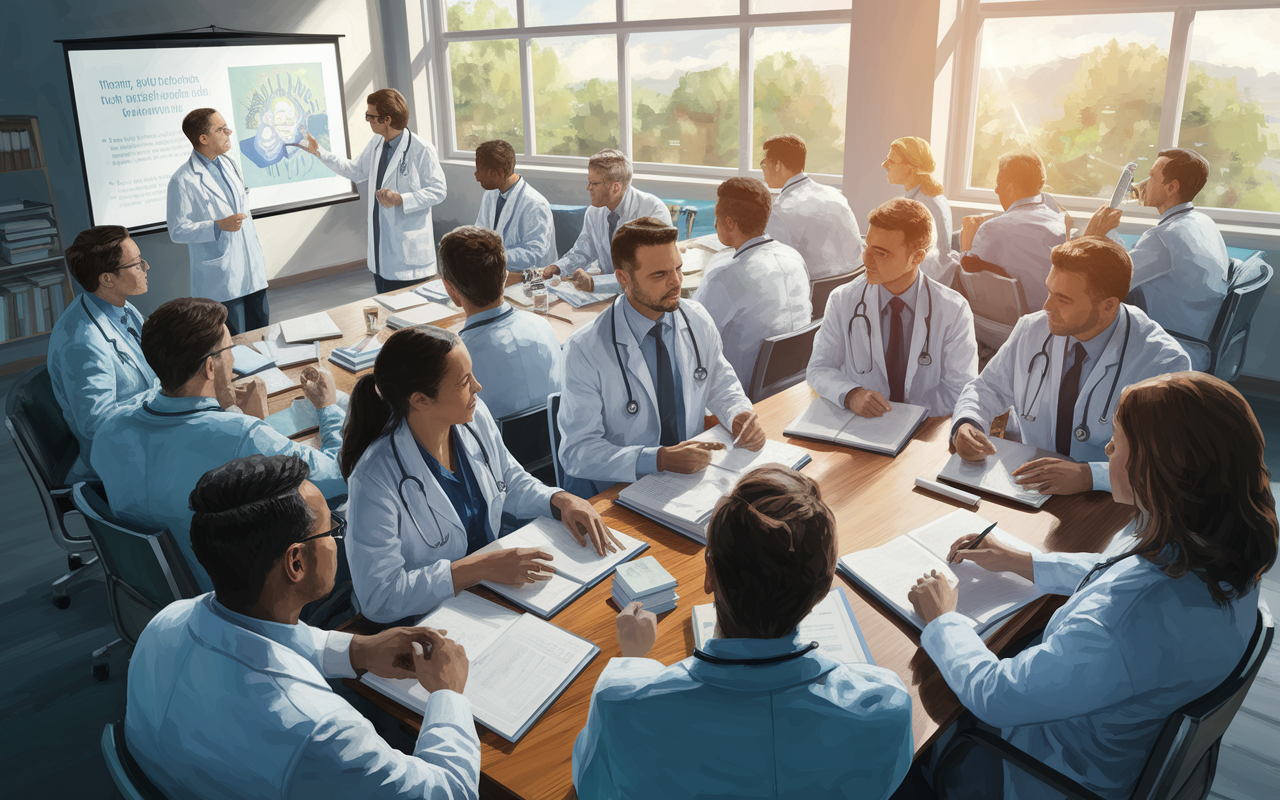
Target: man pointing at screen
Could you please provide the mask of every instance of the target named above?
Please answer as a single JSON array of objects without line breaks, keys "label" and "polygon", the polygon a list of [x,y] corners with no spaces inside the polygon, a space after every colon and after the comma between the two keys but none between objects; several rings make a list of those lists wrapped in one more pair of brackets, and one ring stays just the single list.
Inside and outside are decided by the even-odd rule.
[{"label": "man pointing at screen", "polygon": [[248,204],[248,188],[238,165],[226,154],[231,148],[232,132],[219,112],[211,108],[201,108],[188,112],[181,127],[193,146],[192,156],[172,175],[168,186],[167,221],[171,240],[189,245],[192,296],[217,300],[228,309],[226,324],[232,335],[268,325],[267,284],[264,259]]}]

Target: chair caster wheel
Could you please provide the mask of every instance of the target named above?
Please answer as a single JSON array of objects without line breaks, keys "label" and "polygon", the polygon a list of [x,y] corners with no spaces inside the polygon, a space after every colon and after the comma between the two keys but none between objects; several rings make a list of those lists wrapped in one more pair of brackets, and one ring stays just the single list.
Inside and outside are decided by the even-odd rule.
[{"label": "chair caster wheel", "polygon": [[55,595],[53,598],[53,602],[56,608],[61,609],[65,609],[69,608],[71,601],[69,595],[64,594],[60,595]]},{"label": "chair caster wheel", "polygon": [[104,663],[105,664],[94,664],[92,668],[93,676],[97,681],[103,682],[108,680],[110,674],[109,665]]}]

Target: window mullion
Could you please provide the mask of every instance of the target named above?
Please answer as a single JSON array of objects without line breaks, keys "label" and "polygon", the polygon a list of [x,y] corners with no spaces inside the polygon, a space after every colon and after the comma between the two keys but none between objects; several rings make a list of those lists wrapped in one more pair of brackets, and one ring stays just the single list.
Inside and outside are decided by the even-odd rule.
[{"label": "window mullion", "polygon": [[[630,158],[633,158],[633,134],[630,65],[630,33],[618,33],[617,38],[619,123],[618,140],[619,149]],[[620,7],[623,0],[619,0]]]},{"label": "window mullion", "polygon": [[[740,51],[739,78],[739,145],[738,170],[740,175],[748,175],[752,165],[753,151],[754,111],[753,95],[754,39],[755,27],[748,25],[742,25],[739,46]],[[750,0],[742,0],[744,9]]]},{"label": "window mullion", "polygon": [[525,147],[525,155],[532,155],[537,152],[531,53],[531,41],[529,35],[521,35],[518,41],[521,75],[521,82],[523,95],[522,104]]},{"label": "window mullion", "polygon": [[1178,141],[1190,61],[1189,47],[1195,11],[1184,7],[1175,11],[1173,27],[1168,57],[1165,89],[1158,138],[1158,150],[1175,147]]}]

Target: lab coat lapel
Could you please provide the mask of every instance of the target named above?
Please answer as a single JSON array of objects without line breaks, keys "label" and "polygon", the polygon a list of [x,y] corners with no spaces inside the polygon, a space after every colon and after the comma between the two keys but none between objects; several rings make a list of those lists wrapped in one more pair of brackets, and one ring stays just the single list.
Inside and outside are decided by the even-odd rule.
[{"label": "lab coat lapel", "polygon": [[227,196],[228,189],[219,178],[211,173],[209,169],[200,159],[194,150],[189,160],[193,171],[201,183],[206,194],[211,193],[215,196],[224,200],[228,209],[234,214],[234,199]]},{"label": "lab coat lapel", "polygon": [[239,626],[215,613],[208,604],[214,601],[211,593],[200,600],[196,610],[187,623],[194,639],[202,642],[212,650],[220,652],[258,672],[278,675],[305,682],[322,689],[329,690],[329,686],[314,664],[288,647]]},{"label": "lab coat lapel", "polygon": [[[1125,341],[1126,319],[1119,319],[1108,344],[1082,384],[1074,409],[1075,421],[1084,420],[1089,426],[1091,434],[1097,429],[1099,418],[1110,419],[1110,409],[1104,407],[1107,392],[1115,375],[1115,371],[1120,368],[1120,353]],[[1088,399],[1092,399],[1092,404],[1088,404]]]},{"label": "lab coat lapel", "polygon": [[[461,449],[469,460],[472,472],[485,499],[487,507],[492,508],[498,490],[493,475],[485,462],[485,452],[481,448],[477,438],[482,431],[474,421],[468,425],[458,425],[454,427],[454,434],[458,439]],[[496,455],[493,443],[485,443],[491,458]],[[467,431],[468,426],[477,436]]]},{"label": "lab coat lapel", "polygon": [[[120,351],[128,353],[135,363],[127,365],[141,373],[140,365],[146,361],[137,342],[127,335],[122,333],[113,321],[95,304],[82,295],[80,301],[83,308],[90,318],[91,322],[96,323],[96,328],[102,332],[107,341],[108,346],[115,345]],[[127,313],[125,309],[121,309],[121,313]],[[112,353],[116,352],[113,346]]]},{"label": "lab coat lapel", "polygon": [[[931,302],[932,294],[924,284],[929,279],[920,270],[915,285],[915,306],[913,310],[913,325],[908,345],[906,370],[904,384],[904,393],[910,393],[919,367],[919,356],[923,351],[926,338],[926,314],[932,311]],[[931,346],[930,357],[935,358]]]},{"label": "lab coat lapel", "polygon": [[[881,309],[891,294],[881,286],[874,286],[868,293],[868,303],[866,313],[869,322],[870,334],[870,350],[874,366],[875,373],[880,376],[885,386],[887,395],[888,377],[885,354],[885,343],[882,333]],[[910,385],[908,380],[903,386]]]},{"label": "lab coat lapel", "polygon": [[[501,217],[494,219],[494,228],[506,241],[507,237],[507,230],[515,216],[516,209],[522,199],[525,182],[521,179],[512,189],[511,193],[504,205]],[[496,196],[494,202],[496,211]]]},{"label": "lab coat lapel", "polygon": [[[399,147],[392,154],[383,177],[383,179],[378,188],[386,188],[392,177],[393,170],[398,169],[399,157]],[[376,179],[384,148],[388,145],[384,139],[378,143],[375,153],[373,168],[373,174]],[[402,135],[400,147],[406,146],[408,141],[407,129]]]},{"label": "lab coat lapel", "polygon": [[[427,532],[431,527],[438,527],[440,523],[451,526],[465,538],[466,532],[452,504],[427,467],[406,420],[401,422],[394,435],[397,448],[404,465],[406,475],[422,482],[424,493],[419,493],[412,486],[412,481],[404,481],[404,498],[410,512],[424,533],[424,539],[430,547],[432,543]],[[452,536],[456,531],[441,529],[439,541],[445,541],[447,535]]]}]

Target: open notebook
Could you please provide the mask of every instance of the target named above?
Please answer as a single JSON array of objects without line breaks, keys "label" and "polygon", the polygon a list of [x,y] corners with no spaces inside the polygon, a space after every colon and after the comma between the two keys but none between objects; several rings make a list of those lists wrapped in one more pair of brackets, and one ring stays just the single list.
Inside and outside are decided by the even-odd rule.
[{"label": "open notebook", "polygon": [[393,330],[427,324],[433,324],[447,318],[455,316],[460,312],[456,310],[434,302],[430,302],[423,305],[405,309],[387,318],[386,323],[387,327]]},{"label": "open notebook", "polygon": [[785,435],[833,442],[881,454],[896,456],[901,451],[928,414],[924,407],[902,403],[891,403],[891,410],[878,418],[862,417],[823,398],[815,396],[805,410],[784,429]]},{"label": "open notebook", "polygon": [[612,529],[614,535],[623,546],[621,551],[599,556],[588,538],[587,546],[581,546],[560,521],[540,517],[521,528],[488,544],[477,552],[490,552],[505,549],[537,547],[553,556],[552,565],[556,571],[550,579],[516,587],[482,580],[483,585],[512,602],[547,619],[551,618],[573,600],[613,572],[618,565],[633,558],[648,548],[649,544]]},{"label": "open notebook", "polygon": [[937,477],[941,480],[990,493],[1019,503],[1037,508],[1043,506],[1050,496],[1019,486],[1012,475],[1012,471],[1031,460],[1043,457],[1064,459],[1060,454],[1017,442],[991,437],[990,440],[997,452],[981,462],[966,461],[954,453]]},{"label": "open notebook", "polygon": [[[818,654],[845,664],[875,664],[843,590],[836,586],[818,603],[798,626],[798,633],[803,644],[816,640],[819,644]],[[715,637],[716,617],[714,603],[695,606],[692,611],[692,619],[695,647],[703,650],[707,641]]]},{"label": "open notebook", "polygon": [[343,332],[326,311],[280,322],[282,336],[288,344],[336,338],[342,338]]},{"label": "open notebook", "polygon": [[[1004,572],[990,572],[970,562],[951,564],[946,561],[951,546],[960,536],[983,531],[991,523],[971,511],[959,510],[875,548],[855,552],[839,558],[839,569],[918,629],[923,630],[924,624],[911,605],[908,594],[918,578],[936,569],[959,588],[957,611],[975,622],[978,634],[985,636],[1006,619],[1043,594],[1034,584],[1015,574]],[[996,528],[989,535],[1019,549],[1034,553],[1040,550]]]},{"label": "open notebook", "polygon": [[729,493],[742,474],[764,464],[776,463],[798,470],[812,459],[805,450],[790,444],[769,439],[758,453],[734,445],[732,435],[723,425],[718,425],[693,438],[699,441],[718,441],[726,445],[725,449],[712,452],[711,465],[701,472],[687,475],[668,472],[651,473],[621,490],[618,503],[650,518],[705,545],[707,524],[718,500]]},{"label": "open notebook", "polygon": [[[596,645],[530,614],[519,614],[464,590],[415,624],[446,630],[448,638],[463,646],[470,663],[464,695],[470,702],[475,720],[512,743],[518,741],[600,650]],[[424,713],[429,694],[415,679],[385,679],[367,672],[360,680],[385,695],[420,713]]]}]

